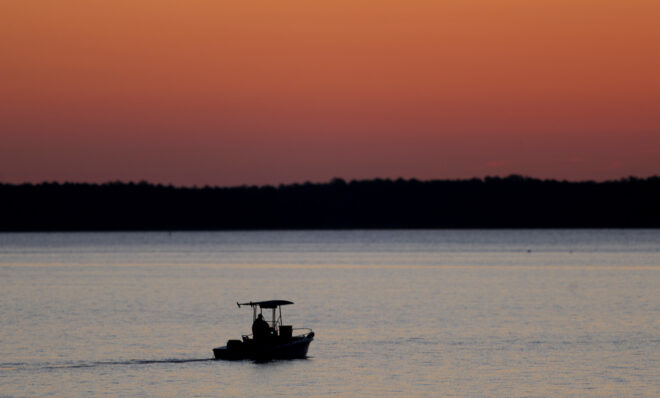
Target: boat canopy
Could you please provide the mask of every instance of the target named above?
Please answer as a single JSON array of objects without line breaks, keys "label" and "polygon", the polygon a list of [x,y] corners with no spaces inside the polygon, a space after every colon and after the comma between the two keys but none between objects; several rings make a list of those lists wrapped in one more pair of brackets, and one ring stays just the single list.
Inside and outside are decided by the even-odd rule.
[{"label": "boat canopy", "polygon": [[280,306],[294,304],[293,302],[284,300],[269,300],[267,301],[262,301],[252,302],[252,301],[245,303],[237,303],[238,306],[246,306],[248,305],[254,308],[258,306],[262,309],[274,309]]}]

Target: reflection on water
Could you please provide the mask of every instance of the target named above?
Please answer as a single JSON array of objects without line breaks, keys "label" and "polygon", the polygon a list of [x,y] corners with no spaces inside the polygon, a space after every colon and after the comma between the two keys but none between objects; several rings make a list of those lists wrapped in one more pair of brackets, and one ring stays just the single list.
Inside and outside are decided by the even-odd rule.
[{"label": "reflection on water", "polygon": [[[658,396],[660,384],[660,231],[376,231],[40,234],[0,234],[0,396],[63,396],[118,395],[185,396],[440,395],[471,396]],[[213,361],[211,349],[249,331],[252,315],[236,308],[236,300],[288,299],[297,303],[283,310],[284,322],[312,327],[317,332],[307,360],[267,363]]]}]

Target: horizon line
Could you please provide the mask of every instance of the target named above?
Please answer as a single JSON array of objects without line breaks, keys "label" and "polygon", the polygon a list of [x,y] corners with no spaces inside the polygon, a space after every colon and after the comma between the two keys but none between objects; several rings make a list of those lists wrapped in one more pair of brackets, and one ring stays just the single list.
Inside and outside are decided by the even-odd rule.
[{"label": "horizon line", "polygon": [[512,173],[505,176],[497,175],[488,175],[481,177],[459,178],[440,178],[426,179],[397,177],[393,178],[387,177],[357,178],[348,180],[342,177],[334,177],[328,180],[322,181],[286,182],[275,184],[252,184],[230,185],[212,185],[208,184],[202,185],[195,184],[191,185],[179,185],[170,183],[156,182],[145,180],[107,180],[102,182],[45,180],[38,182],[8,182],[0,181],[0,186],[28,186],[51,185],[85,185],[94,186],[117,185],[143,185],[181,189],[221,189],[244,188],[272,188],[307,185],[317,185],[346,184],[368,182],[417,182],[422,183],[445,182],[464,182],[473,181],[486,182],[490,180],[498,180],[516,179],[530,181],[566,183],[576,184],[585,183],[611,183],[635,180],[646,180],[660,178],[660,174],[655,174],[644,177],[631,175],[613,179],[596,180],[592,179],[582,179],[578,180],[550,178],[542,178],[521,174]]}]

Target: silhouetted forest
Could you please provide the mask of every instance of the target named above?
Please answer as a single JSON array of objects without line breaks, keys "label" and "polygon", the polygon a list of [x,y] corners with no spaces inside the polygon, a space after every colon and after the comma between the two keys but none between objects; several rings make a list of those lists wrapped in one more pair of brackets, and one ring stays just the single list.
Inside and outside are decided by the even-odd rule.
[{"label": "silhouetted forest", "polygon": [[633,177],[610,182],[573,182],[536,179],[513,175],[505,178],[489,177],[484,179],[423,181],[382,179],[346,182],[339,178],[327,183],[307,183],[278,186],[217,188],[183,188],[151,184],[114,182],[104,184],[52,183],[12,185],[0,183],[0,230],[9,231],[136,230],[220,230],[245,229],[453,228],[660,228],[660,176],[643,179]]}]

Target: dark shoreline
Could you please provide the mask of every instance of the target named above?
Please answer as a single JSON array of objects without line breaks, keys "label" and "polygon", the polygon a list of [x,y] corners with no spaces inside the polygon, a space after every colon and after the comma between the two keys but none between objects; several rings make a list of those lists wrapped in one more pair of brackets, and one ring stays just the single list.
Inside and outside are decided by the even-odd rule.
[{"label": "dark shoreline", "polygon": [[128,183],[84,184],[78,183],[0,184],[0,231],[10,232],[49,231],[153,231],[258,230],[407,229],[622,228],[660,228],[660,177],[633,178],[602,182],[574,182],[537,179],[513,175],[505,178],[489,177],[484,179],[423,181],[415,180],[386,180],[382,179],[346,182],[340,179],[325,183],[309,183],[274,186],[217,188],[183,188],[145,183]]}]

